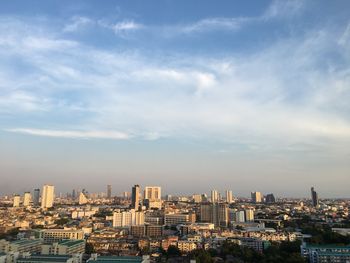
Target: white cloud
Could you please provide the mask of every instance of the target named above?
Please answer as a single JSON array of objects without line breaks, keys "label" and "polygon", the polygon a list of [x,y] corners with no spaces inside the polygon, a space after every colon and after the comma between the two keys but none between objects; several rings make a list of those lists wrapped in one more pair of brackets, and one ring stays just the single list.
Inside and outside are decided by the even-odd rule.
[{"label": "white cloud", "polygon": [[249,18],[231,18],[215,17],[213,18],[209,18],[201,20],[192,24],[185,25],[181,27],[180,25],[180,27],[182,32],[186,33],[199,32],[217,30],[231,30],[235,31],[240,29],[242,25],[250,20]]},{"label": "white cloud", "polygon": [[95,21],[87,17],[81,16],[75,16],[71,19],[71,23],[65,25],[65,26],[63,29],[64,32],[75,32],[89,25],[91,25],[95,24]]},{"label": "white cloud", "polygon": [[137,30],[142,28],[143,27],[142,25],[130,20],[126,20],[117,23],[112,26],[113,31],[114,29],[115,34],[119,35],[123,35],[127,33],[128,32]]},{"label": "white cloud", "polygon": [[49,130],[25,128],[15,128],[11,129],[6,129],[5,131],[32,135],[48,137],[68,138],[79,139],[108,139],[125,140],[131,138],[129,137],[131,136],[126,133],[119,132],[115,131],[82,131],[60,130]]}]

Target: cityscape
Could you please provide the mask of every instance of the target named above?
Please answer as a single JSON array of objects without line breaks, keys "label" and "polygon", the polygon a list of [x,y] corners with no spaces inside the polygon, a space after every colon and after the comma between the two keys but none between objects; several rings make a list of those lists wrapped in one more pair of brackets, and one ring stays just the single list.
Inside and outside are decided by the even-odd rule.
[{"label": "cityscape", "polygon": [[135,185],[118,196],[114,194],[112,185],[107,185],[104,193],[89,193],[86,189],[80,190],[74,189],[65,195],[55,196],[55,186],[47,184],[42,187],[26,193],[0,197],[0,236],[0,262],[121,262],[173,262],[222,262],[281,262],[283,257],[290,256],[285,262],[344,262],[349,261],[350,247],[335,243],[350,242],[349,199],[320,199],[314,187],[310,188],[310,198],[296,199],[278,198],[272,193],[251,192],[250,198],[237,198],[230,189],[223,193],[213,190],[209,193],[197,193],[187,196],[167,195],[162,197],[162,188],[158,186],[145,186]]},{"label": "cityscape", "polygon": [[350,0],[93,0],[1,0],[0,5],[0,263],[350,263]]}]

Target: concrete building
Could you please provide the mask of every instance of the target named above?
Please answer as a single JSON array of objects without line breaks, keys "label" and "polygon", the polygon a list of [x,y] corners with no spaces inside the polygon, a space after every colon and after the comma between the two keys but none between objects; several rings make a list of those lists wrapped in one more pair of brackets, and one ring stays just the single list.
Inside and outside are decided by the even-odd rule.
[{"label": "concrete building", "polygon": [[252,209],[246,209],[245,212],[245,219],[247,222],[251,222],[254,221],[254,210]]},{"label": "concrete building", "polygon": [[44,185],[43,188],[41,200],[41,208],[46,209],[44,208],[49,208],[53,207],[54,199],[54,186],[52,185]]},{"label": "concrete building", "polygon": [[76,255],[72,256],[66,255],[28,255],[19,258],[15,261],[18,263],[81,263],[82,261],[82,255]]},{"label": "concrete building", "polygon": [[13,200],[13,207],[19,207],[21,202],[21,197],[18,195],[14,195]]},{"label": "concrete building", "polygon": [[131,204],[131,208],[136,209],[134,210],[139,210],[140,204],[140,186],[138,185],[134,185],[132,188]]},{"label": "concrete building", "polygon": [[84,193],[82,191],[79,195],[79,199],[78,203],[79,201],[79,205],[83,205],[88,203],[88,199]]},{"label": "concrete building", "polygon": [[50,244],[46,244],[42,245],[41,250],[41,254],[46,255],[69,255],[80,254],[85,252],[85,240],[64,240]]},{"label": "concrete building", "polygon": [[238,223],[244,223],[245,221],[245,211],[236,211],[235,214],[235,219],[234,221]]},{"label": "concrete building", "polygon": [[154,208],[161,209],[162,204],[161,195],[161,187],[157,186],[146,186],[144,190],[144,203],[146,207],[150,208]]},{"label": "concrete building", "polygon": [[309,260],[308,261],[308,262],[313,263],[317,263],[340,262],[350,262],[350,246],[330,245],[320,245],[303,243],[301,246],[301,255]]},{"label": "concrete building", "polygon": [[84,239],[84,234],[83,230],[60,229],[59,229],[45,229],[40,232],[40,238],[42,238],[43,239],[45,243],[52,243],[57,242],[68,239],[75,239],[79,240]]},{"label": "concrete building", "polygon": [[191,214],[165,214],[164,219],[165,226],[166,225],[176,225],[188,223],[195,223],[196,219],[196,218],[195,214]]},{"label": "concrete building", "polygon": [[212,223],[216,226],[227,226],[228,222],[228,205],[224,203],[208,203],[206,204],[201,204],[200,211],[201,222],[205,222]]},{"label": "concrete building", "polygon": [[26,192],[24,193],[23,202],[23,206],[26,207],[30,206],[31,200],[32,202],[32,197],[30,192]]},{"label": "concrete building", "polygon": [[228,190],[226,190],[226,195],[225,196],[226,202],[230,204],[233,203],[233,195],[232,191]]},{"label": "concrete building", "polygon": [[219,194],[217,190],[212,190],[211,193],[211,202],[214,203],[218,202],[219,200]]},{"label": "concrete building", "polygon": [[134,225],[143,225],[145,216],[143,211],[135,211],[134,209],[130,209],[132,210],[119,212],[114,212],[113,217],[113,227],[130,227]]},{"label": "concrete building", "polygon": [[34,189],[33,198],[33,205],[35,206],[39,206],[40,202],[40,189]]},{"label": "concrete building", "polygon": [[112,196],[112,186],[111,185],[107,185],[107,197],[109,200]]},{"label": "concrete building", "polygon": [[257,203],[261,203],[262,201],[262,196],[261,192],[252,192],[251,195],[252,202]]},{"label": "concrete building", "polygon": [[311,191],[312,205],[315,207],[317,207],[319,203],[318,197],[318,193],[314,190],[314,187],[311,187]]}]

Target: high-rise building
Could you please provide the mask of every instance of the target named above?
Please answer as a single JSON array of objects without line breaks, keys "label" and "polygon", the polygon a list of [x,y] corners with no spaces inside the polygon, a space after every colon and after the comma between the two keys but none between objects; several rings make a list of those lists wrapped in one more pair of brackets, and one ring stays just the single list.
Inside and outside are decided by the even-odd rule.
[{"label": "high-rise building", "polygon": [[112,196],[112,186],[111,185],[107,185],[107,197],[109,200]]},{"label": "high-rise building", "polygon": [[251,195],[252,202],[257,203],[261,203],[262,201],[262,196],[261,192],[252,192]]},{"label": "high-rise building", "polygon": [[28,207],[30,205],[32,197],[30,192],[25,192],[24,195],[23,201],[23,205],[24,207]]},{"label": "high-rise building", "polygon": [[204,204],[201,204],[200,211],[200,217],[202,222],[212,223],[216,226],[227,226],[229,218],[228,215],[228,205],[224,203],[208,203]]},{"label": "high-rise building", "polygon": [[139,210],[140,202],[140,186],[138,185],[134,185],[132,188],[132,194],[131,207],[136,210]]},{"label": "high-rise building", "polygon": [[74,188],[72,191],[72,198],[73,200],[76,199],[76,191]]},{"label": "high-rise building", "polygon": [[19,207],[20,206],[21,198],[19,195],[14,195],[13,200],[13,207]]},{"label": "high-rise building", "polygon": [[128,227],[136,225],[143,225],[144,223],[145,216],[143,211],[135,211],[134,209],[130,209],[132,210],[120,212],[114,212],[113,217],[113,227]]},{"label": "high-rise building", "polygon": [[193,194],[192,197],[193,202],[198,203],[202,202],[202,195],[200,194]]},{"label": "high-rise building", "polygon": [[246,209],[245,212],[245,219],[247,222],[251,222],[254,221],[254,210],[252,209]]},{"label": "high-rise building", "polygon": [[214,203],[219,201],[219,195],[217,190],[212,190],[211,193],[211,202]]},{"label": "high-rise building", "polygon": [[230,204],[233,203],[233,196],[232,191],[228,190],[226,190],[226,202]]},{"label": "high-rise building", "polygon": [[273,194],[271,193],[269,194],[267,194],[265,200],[266,203],[275,203],[275,198]]},{"label": "high-rise building", "polygon": [[40,189],[34,189],[33,198],[33,205],[35,206],[39,206],[40,196]]},{"label": "high-rise building", "polygon": [[161,209],[162,204],[161,195],[161,187],[157,186],[146,186],[144,190],[144,204],[149,208],[156,208]]},{"label": "high-rise building", "polygon": [[79,195],[79,205],[83,205],[88,203],[88,199],[84,193],[82,191]]},{"label": "high-rise building", "polygon": [[311,187],[311,192],[312,204],[314,207],[318,206],[319,202],[318,199],[318,195],[316,191],[315,192],[314,187]]},{"label": "high-rise building", "polygon": [[54,197],[54,186],[52,185],[44,185],[43,188],[41,202],[41,207],[44,208],[49,208],[53,207]]},{"label": "high-rise building", "polygon": [[240,223],[244,223],[245,221],[245,211],[236,211],[235,214],[235,222]]}]

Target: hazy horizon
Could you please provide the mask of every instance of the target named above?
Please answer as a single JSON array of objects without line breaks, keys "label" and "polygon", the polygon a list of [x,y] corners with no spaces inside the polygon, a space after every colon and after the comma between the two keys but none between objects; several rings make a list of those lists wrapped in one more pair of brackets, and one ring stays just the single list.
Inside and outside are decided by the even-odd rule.
[{"label": "hazy horizon", "polygon": [[251,191],[274,194],[278,197],[308,197],[313,185],[321,198],[349,197],[350,171],[350,45],[350,2],[345,0],[329,2],[294,0],[272,0],[251,2],[241,1],[170,1],[51,1],[13,1],[3,2],[0,11],[0,195],[25,192],[49,183],[54,184],[57,192],[69,192],[74,188],[84,188],[91,192],[106,191],[106,184],[112,184],[114,194],[130,190],[133,184],[162,186],[162,193],[176,194],[209,193],[210,189],[231,190],[237,196],[248,196]]}]

